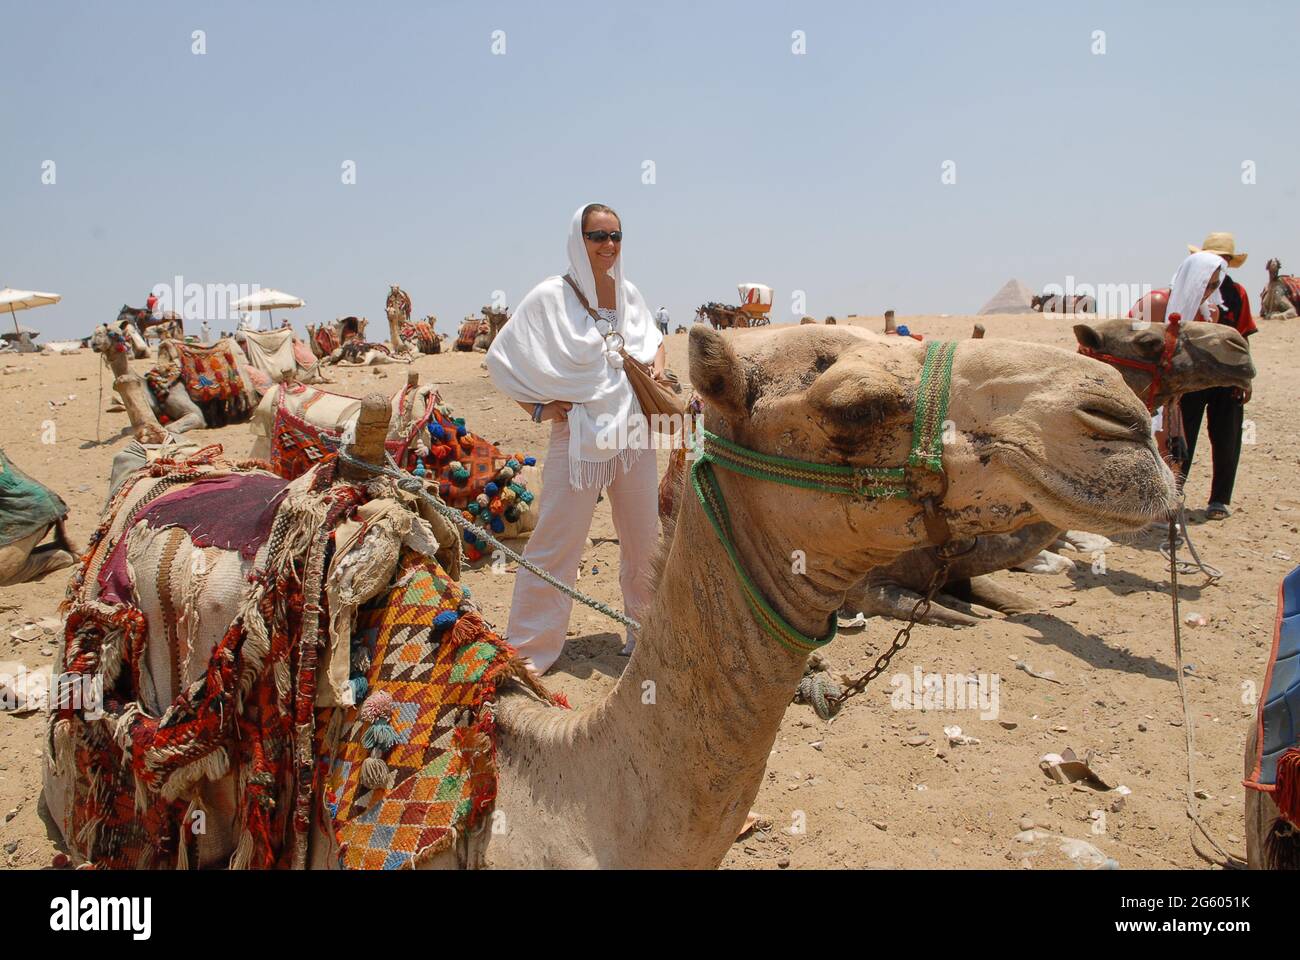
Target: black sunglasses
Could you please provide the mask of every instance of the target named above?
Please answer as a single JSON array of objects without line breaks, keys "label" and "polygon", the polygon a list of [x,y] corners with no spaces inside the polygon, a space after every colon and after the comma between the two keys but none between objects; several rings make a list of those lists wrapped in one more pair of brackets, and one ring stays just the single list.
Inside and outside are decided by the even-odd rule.
[{"label": "black sunglasses", "polygon": [[596,243],[602,243],[607,240],[611,240],[616,243],[620,243],[623,237],[623,232],[620,230],[611,231],[597,230],[583,233],[584,237],[589,240]]}]

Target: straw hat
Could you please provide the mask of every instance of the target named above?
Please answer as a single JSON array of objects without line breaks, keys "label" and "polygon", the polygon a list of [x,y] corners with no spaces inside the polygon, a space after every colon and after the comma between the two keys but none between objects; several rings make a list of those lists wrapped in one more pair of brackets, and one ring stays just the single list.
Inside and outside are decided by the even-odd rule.
[{"label": "straw hat", "polygon": [[1235,240],[1232,233],[1224,232],[1217,232],[1208,234],[1201,248],[1188,244],[1189,253],[1196,253],[1202,251],[1218,254],[1226,260],[1229,267],[1236,268],[1242,265],[1246,261],[1248,254],[1243,252],[1239,254],[1235,252]]}]

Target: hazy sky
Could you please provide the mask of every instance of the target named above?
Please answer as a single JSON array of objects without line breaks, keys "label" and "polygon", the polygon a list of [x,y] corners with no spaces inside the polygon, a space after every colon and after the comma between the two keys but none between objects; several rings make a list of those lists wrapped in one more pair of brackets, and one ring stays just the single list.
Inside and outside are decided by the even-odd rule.
[{"label": "hazy sky", "polygon": [[[1292,110],[1300,4],[1280,3],[1048,3],[582,2],[377,3],[1,2],[0,285],[61,292],[63,303],[19,315],[50,337],[83,335],[161,282],[262,284],[304,297],[295,325],[355,312],[381,324],[388,283],[402,283],[419,314],[437,313],[443,333],[501,289],[512,307],[533,283],[562,269],[569,213],[588,200],[610,203],[624,218],[627,276],[682,324],[703,300],[735,301],[738,281],[762,281],[776,288],[776,318],[791,319],[791,292],[805,290],[810,314],[973,312],[1012,275],[1034,288],[1067,281],[1166,285],[1186,248],[1212,230],[1231,230],[1252,257],[1236,274],[1256,301],[1270,255],[1300,273],[1300,129]],[[955,162],[956,184],[941,183],[945,160]],[[505,54],[493,53],[494,31],[504,31]],[[355,163],[355,184],[342,183],[346,161]],[[200,29],[207,53],[192,52]],[[807,52],[791,52],[802,30]],[[1257,182],[1242,183],[1247,160]]]}]

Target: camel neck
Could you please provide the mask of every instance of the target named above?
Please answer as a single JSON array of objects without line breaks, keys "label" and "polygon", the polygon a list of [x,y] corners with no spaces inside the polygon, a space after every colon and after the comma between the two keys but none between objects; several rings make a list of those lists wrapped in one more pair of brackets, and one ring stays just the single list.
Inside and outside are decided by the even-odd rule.
[{"label": "camel neck", "polygon": [[[581,846],[590,852],[590,864],[609,867],[715,867],[733,842],[756,796],[772,744],[803,669],[804,659],[764,633],[749,610],[726,555],[695,498],[688,494],[681,505],[678,527],[635,652],[614,689],[602,702],[563,719],[542,717],[542,707],[504,717],[506,751],[529,755],[514,768],[529,796],[597,792],[613,814],[607,818],[584,811]],[[558,818],[550,829],[572,832],[572,824]],[[553,803],[551,809],[571,807],[566,803]]]}]

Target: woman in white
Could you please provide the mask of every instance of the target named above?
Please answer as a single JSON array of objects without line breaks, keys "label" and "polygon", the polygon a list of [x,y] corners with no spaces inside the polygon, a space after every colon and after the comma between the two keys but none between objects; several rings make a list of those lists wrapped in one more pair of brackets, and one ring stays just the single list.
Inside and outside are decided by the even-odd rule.
[{"label": "woman in white", "polygon": [[1190,255],[1181,263],[1173,279],[1166,309],[1166,320],[1177,313],[1182,321],[1203,320],[1212,321],[1215,316],[1213,308],[1221,306],[1223,302],[1219,289],[1225,273],[1225,262],[1219,254],[1202,251]]},{"label": "woman in white", "polygon": [[[590,204],[576,211],[569,230],[567,276],[549,277],[528,292],[494,340],[485,362],[495,385],[514,400],[537,422],[554,422],[543,468],[543,494],[537,523],[524,556],[566,584],[573,585],[600,491],[607,488],[620,544],[620,581],[626,613],[635,620],[649,607],[648,571],[658,536],[656,459],[646,430],[628,429],[628,419],[642,412],[622,366],[620,348],[661,374],[665,361],[663,338],[642,295],[623,275],[621,222],[615,212],[602,204]],[[517,575],[506,637],[540,674],[559,658],[565,639],[573,600],[522,568]],[[630,654],[635,642],[630,630],[622,653]]]}]

